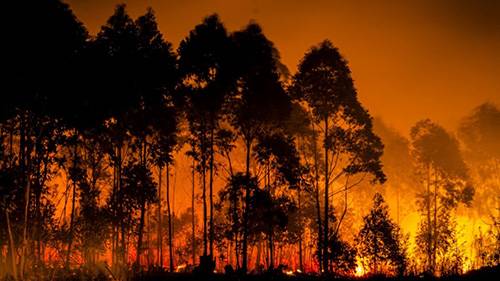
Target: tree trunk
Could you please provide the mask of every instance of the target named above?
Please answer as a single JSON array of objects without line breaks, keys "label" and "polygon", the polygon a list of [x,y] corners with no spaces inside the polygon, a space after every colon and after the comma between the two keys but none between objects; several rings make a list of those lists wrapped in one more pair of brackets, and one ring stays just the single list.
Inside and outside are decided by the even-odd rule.
[{"label": "tree trunk", "polygon": [[192,172],[192,188],[191,207],[191,211],[192,241],[192,260],[193,266],[196,262],[196,245],[195,224],[195,160],[193,157]]},{"label": "tree trunk", "polygon": [[207,226],[207,208],[206,187],[206,167],[205,150],[204,141],[202,141],[202,147],[201,151],[202,155],[202,169],[201,167],[202,173],[202,190],[203,212],[203,256],[207,256],[208,237]]},{"label": "tree trunk", "polygon": [[[250,192],[248,184],[245,188],[245,205],[243,217],[243,230],[242,253],[242,270],[245,274],[247,271],[247,266],[248,236],[248,214],[249,210]],[[250,175],[250,161],[251,141],[247,139],[246,144],[246,175],[249,179]]]},{"label": "tree trunk", "polygon": [[169,175],[170,177],[169,170],[169,165],[167,162],[166,169],[166,199],[167,209],[168,227],[169,241],[168,239],[169,247],[169,272],[173,272],[174,268],[173,255],[173,247],[172,226],[172,219],[170,205],[170,186]]},{"label": "tree trunk", "polygon": [[328,118],[325,118],[324,123],[325,128],[324,134],[325,134],[324,138],[325,142],[324,144],[325,162],[325,180],[324,187],[325,185],[324,206],[324,227],[323,231],[324,231],[323,237],[324,241],[323,246],[323,270],[328,272],[328,243],[329,221],[329,164],[328,155],[329,151],[327,143],[328,137],[328,131],[329,127],[328,122]]},{"label": "tree trunk", "polygon": [[428,226],[427,224],[428,231],[427,252],[427,258],[428,270],[432,273],[434,273],[434,269],[432,265],[432,234],[431,214],[430,205],[431,196],[430,191],[430,168],[431,167],[427,166],[427,197],[426,195],[427,205],[427,218]]},{"label": "tree trunk", "polygon": [[[69,237],[67,253],[66,260],[66,268],[69,268],[71,255],[71,249],[73,241],[74,221],[75,214],[76,196],[76,180],[72,178],[72,202],[70,220],[70,224]],[[75,135],[75,142],[73,148],[73,169],[76,169],[77,155],[77,140]]]},{"label": "tree trunk", "polygon": [[28,221],[29,211],[29,207],[31,195],[31,181],[28,176],[25,195],[24,217],[23,236],[22,249],[20,265],[19,271],[19,275],[21,280],[24,279],[24,271],[27,247],[28,246],[27,235]]},{"label": "tree trunk", "polygon": [[163,250],[162,239],[162,223],[161,218],[162,220],[161,211],[162,207],[161,196],[162,176],[162,165],[159,165],[159,175],[158,180],[159,178],[158,193],[158,208],[157,217],[158,215],[157,221],[158,219],[157,245],[158,264],[162,269],[163,267],[163,253],[162,248]]},{"label": "tree trunk", "polygon": [[[25,198],[24,215],[23,232],[21,249],[19,275],[19,279],[24,279],[24,269],[26,252],[28,244],[27,238],[27,234],[29,211],[29,207],[31,195],[30,163],[30,154],[31,150],[30,139],[30,135],[29,131],[30,125],[23,122],[22,137],[21,141],[22,141],[21,151],[22,151],[21,157],[22,165],[24,173],[25,185]],[[27,114],[26,122],[30,122],[30,114]]]},{"label": "tree trunk", "polygon": [[437,202],[438,182],[438,178],[437,171],[438,170],[434,169],[435,182],[434,183],[434,223],[433,252],[433,267],[434,271],[436,267],[437,245],[438,234],[437,221],[437,210],[438,206]]},{"label": "tree trunk", "polygon": [[212,125],[210,135],[210,157],[209,170],[210,168],[209,175],[209,206],[210,210],[209,225],[209,243],[210,255],[213,259],[214,254],[213,253],[214,235],[214,231],[213,208],[213,187],[214,165],[214,125],[212,121]]},{"label": "tree trunk", "polygon": [[136,268],[139,269],[140,267],[140,258],[142,250],[142,245],[143,231],[145,222],[146,208],[145,204],[147,203],[143,202],[141,203],[140,220],[138,232],[138,238],[136,252],[136,262],[135,260]]},{"label": "tree trunk", "polygon": [[320,175],[319,170],[319,160],[317,143],[316,138],[316,133],[314,123],[312,121],[313,143],[314,170],[315,175],[314,178],[314,195],[316,212],[317,220],[317,233],[318,237],[317,242],[317,257],[319,268],[319,272],[323,272],[323,262],[322,256],[323,248],[322,229],[321,208],[320,203],[319,180]]},{"label": "tree trunk", "polygon": [[[298,246],[299,264],[299,268],[301,272],[305,272],[303,270],[303,257],[302,242],[303,236],[302,232],[299,233]],[[300,213],[301,211],[301,197],[300,186],[298,189],[298,209]]]}]

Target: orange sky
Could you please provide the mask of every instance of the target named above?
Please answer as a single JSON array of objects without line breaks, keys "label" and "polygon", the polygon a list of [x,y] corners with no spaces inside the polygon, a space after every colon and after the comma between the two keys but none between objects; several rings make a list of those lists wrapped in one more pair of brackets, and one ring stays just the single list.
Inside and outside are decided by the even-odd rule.
[{"label": "orange sky", "polygon": [[163,0],[66,0],[79,18],[94,35],[111,14],[117,3],[126,3],[130,13],[134,18],[143,13],[149,6],[155,9],[161,31],[167,40],[173,43],[175,47],[204,16],[215,12],[219,14],[229,30],[233,31],[241,28],[252,19],[261,24],[265,33],[276,45],[281,53],[283,61],[293,73],[305,51],[311,46],[327,38],[332,41],[349,61],[361,101],[374,116],[380,116],[389,124],[407,134],[408,130],[418,120],[427,116],[453,130],[458,120],[478,104],[489,101],[500,105],[500,1],[490,0],[448,0],[394,1],[364,0],[350,1],[318,0],[299,1],[289,0],[185,0],[181,1]]}]

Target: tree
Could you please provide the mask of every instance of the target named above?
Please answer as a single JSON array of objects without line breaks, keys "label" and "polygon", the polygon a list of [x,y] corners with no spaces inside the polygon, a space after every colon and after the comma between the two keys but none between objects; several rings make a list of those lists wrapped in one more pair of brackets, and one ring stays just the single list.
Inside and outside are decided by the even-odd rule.
[{"label": "tree", "polygon": [[477,184],[474,195],[475,199],[472,206],[474,211],[481,215],[488,214],[490,227],[487,231],[479,229],[474,241],[473,246],[476,252],[475,263],[477,268],[486,265],[492,266],[499,263],[500,251],[500,210],[497,205],[498,199],[500,195],[498,192],[499,180],[499,161],[500,157],[498,143],[498,133],[500,129],[500,111],[496,105],[490,103],[486,103],[478,106],[468,115],[462,119],[458,131],[459,138],[464,145],[464,157],[469,165],[471,174],[475,184]]},{"label": "tree", "polygon": [[[179,67],[184,84],[188,89],[188,119],[193,138],[200,151],[201,160],[200,164],[203,180],[203,198],[206,198],[205,176],[207,167],[209,171],[209,234],[207,240],[207,212],[204,211],[204,256],[208,255],[207,246],[210,251],[210,256],[213,256],[214,227],[213,220],[213,190],[215,158],[215,135],[219,127],[229,95],[233,87],[234,81],[231,70],[231,56],[232,48],[231,41],[224,26],[218,16],[214,14],[205,18],[202,23],[196,26],[180,44],[178,52],[180,56]],[[204,202],[204,210],[207,208]]]},{"label": "tree", "polygon": [[330,270],[331,270],[335,273],[343,275],[352,275],[356,268],[356,256],[357,252],[355,247],[351,246],[347,241],[342,240],[338,234],[333,234],[329,239],[328,247],[328,251],[325,253],[328,257]]},{"label": "tree", "polygon": [[[113,198],[111,204],[116,216],[115,235],[113,244],[114,250],[118,248],[119,232],[121,232],[122,261],[125,262],[126,232],[124,221],[118,218],[122,215],[128,216],[126,210],[119,210],[125,207],[126,203],[119,200],[125,199],[120,195],[123,181],[122,168],[125,163],[125,158],[129,157],[127,165],[142,165],[144,169],[149,169],[152,164],[163,166],[173,160],[171,154],[176,143],[177,123],[177,117],[173,105],[176,85],[178,80],[175,57],[172,51],[171,44],[165,41],[158,29],[154,12],[150,9],[142,16],[133,21],[126,12],[124,5],[118,5],[114,13],[99,33],[93,45],[100,60],[101,70],[107,75],[105,81],[98,81],[101,90],[107,91],[107,95],[102,101],[108,113],[105,126],[109,135],[108,144],[108,152],[113,163],[114,175]],[[139,265],[140,247],[144,222],[141,218],[136,265]],[[140,202],[141,217],[143,218],[147,202]]]},{"label": "tree", "polygon": [[[324,41],[318,46],[311,49],[304,57],[299,66],[299,72],[295,75],[291,91],[300,101],[304,101],[312,112],[312,118],[315,123],[321,124],[322,142],[324,150],[323,156],[324,206],[324,220],[322,232],[322,249],[318,249],[323,259],[322,264],[323,270],[328,271],[328,257],[322,253],[327,251],[330,227],[328,219],[330,210],[331,184],[343,176],[347,177],[359,174],[371,174],[373,178],[372,182],[384,183],[385,179],[380,160],[383,149],[383,145],[378,137],[373,133],[372,122],[369,114],[362,106],[357,99],[357,94],[351,77],[351,73],[346,61],[330,41]],[[346,180],[345,191],[352,187],[352,183],[347,184],[348,180]]]},{"label": "tree", "polygon": [[258,188],[258,184],[257,179],[253,177],[249,177],[243,173],[239,172],[229,177],[227,186],[219,192],[219,201],[216,205],[217,209],[221,212],[226,219],[227,223],[224,231],[225,237],[234,243],[234,249],[236,261],[236,268],[240,269],[240,255],[242,248],[242,242],[244,230],[243,219],[244,215],[245,195],[244,191],[249,190],[251,192]]},{"label": "tree", "polygon": [[135,265],[140,267],[140,257],[142,250],[142,243],[146,212],[146,205],[155,202],[157,193],[157,187],[152,177],[151,171],[141,164],[135,163],[131,163],[124,169],[123,186],[122,190],[124,199],[129,200],[130,206],[134,209],[130,211],[139,210],[139,221],[137,233],[138,233],[136,252],[136,258]]},{"label": "tree", "polygon": [[288,219],[296,210],[295,204],[285,195],[277,196],[273,196],[271,191],[268,189],[261,189],[257,188],[251,193],[250,203],[251,209],[249,217],[249,224],[251,227],[250,233],[253,236],[262,233],[268,238],[269,260],[269,269],[274,269],[274,238],[279,232],[284,232],[288,224]]},{"label": "tree", "polygon": [[477,186],[472,209],[481,215],[486,214],[490,217],[491,224],[495,226],[495,222],[500,216],[497,204],[500,195],[498,187],[500,183],[498,175],[500,174],[500,146],[498,140],[500,136],[500,111],[496,105],[489,103],[484,103],[475,108],[473,111],[461,120],[458,131],[458,136],[464,147],[463,155],[469,165],[471,177]]},{"label": "tree", "polygon": [[112,250],[112,261],[115,271],[118,265],[126,263],[127,243],[127,230],[131,225],[131,202],[126,202],[127,197],[122,189],[124,168],[127,163],[128,144],[132,141],[126,125],[126,113],[140,103],[136,92],[137,70],[137,51],[139,42],[137,26],[127,13],[125,5],[118,5],[115,9],[114,13],[101,28],[91,46],[92,56],[98,67],[94,70],[95,76],[95,86],[90,93],[101,96],[99,105],[95,108],[102,108],[106,116],[104,124],[106,140],[106,150],[113,169],[113,183],[111,195],[108,200],[108,204],[112,217],[113,227]]},{"label": "tree", "polygon": [[444,228],[448,227],[448,221],[446,220],[440,222],[440,218],[447,218],[449,215],[447,213],[459,203],[470,204],[474,194],[474,190],[469,181],[468,170],[460,152],[457,140],[440,126],[428,119],[417,122],[417,123],[411,130],[411,152],[413,157],[419,174],[426,187],[426,191],[422,194],[419,202],[421,210],[426,216],[426,222],[422,222],[422,228],[426,229],[426,237],[418,240],[422,242],[421,249],[426,249],[426,270],[433,274],[435,273],[438,249],[439,245],[443,245],[444,241],[439,241],[440,233],[440,224],[445,224]]},{"label": "tree", "polygon": [[[305,169],[301,165],[294,138],[281,132],[269,133],[258,136],[256,145],[254,147],[254,152],[257,162],[264,169],[264,190],[254,194],[250,201],[252,209],[260,210],[264,215],[261,216],[253,214],[255,212],[259,213],[259,211],[253,211],[251,216],[253,218],[259,218],[258,221],[249,222],[252,226],[264,223],[264,227],[259,231],[267,237],[269,250],[269,267],[271,270],[274,266],[274,237],[282,235],[287,231],[290,239],[294,234],[288,226],[289,218],[293,218],[298,210],[296,204],[292,202],[292,196],[287,195],[287,191],[292,190],[297,190],[299,197],[297,201],[300,206],[300,192],[303,173]],[[299,255],[301,250],[300,239],[299,237]]]},{"label": "tree", "polygon": [[[42,232],[44,228],[42,214],[44,207],[51,208],[41,199],[47,192],[46,184],[53,174],[54,155],[62,124],[58,116],[51,111],[55,100],[64,93],[75,91],[72,83],[75,79],[70,73],[77,72],[78,59],[88,37],[85,28],[76,18],[68,5],[56,0],[32,3],[10,3],[6,8],[11,11],[23,11],[23,20],[17,21],[16,25],[6,30],[6,36],[11,39],[6,44],[6,50],[3,58],[6,76],[5,83],[7,93],[6,102],[2,106],[9,106],[2,112],[3,118],[13,118],[10,128],[11,148],[13,147],[12,137],[16,133],[19,137],[19,152],[16,158],[12,152],[9,157],[16,160],[21,173],[19,186],[24,192],[24,196],[18,196],[17,200],[23,200],[22,231],[17,235],[23,239],[18,245],[20,253],[19,270],[16,270],[19,275],[13,277],[25,278],[25,269],[28,262],[28,253],[30,244],[28,240],[30,231],[35,232],[36,248],[40,249]],[[41,253],[33,247],[33,263],[41,266]]]},{"label": "tree", "polygon": [[[258,137],[278,129],[283,120],[289,115],[291,103],[283,88],[280,78],[282,73],[280,69],[279,55],[272,42],[267,39],[258,25],[251,23],[244,30],[233,33],[232,38],[236,49],[235,54],[238,67],[234,70],[238,78],[237,80],[238,86],[234,98],[230,119],[236,133],[244,143],[246,156],[245,164],[247,177],[251,178],[250,165],[252,148]],[[247,272],[249,225],[249,211],[251,190],[249,185],[245,190],[245,200],[243,216],[242,261],[242,271]]]},{"label": "tree", "polygon": [[[153,161],[159,168],[159,179],[161,184],[161,168],[166,165],[167,176],[166,185],[167,203],[167,213],[169,228],[169,260],[170,264],[169,271],[173,270],[172,228],[169,196],[170,192],[169,177],[169,165],[174,162],[172,154],[177,144],[178,122],[177,112],[174,105],[175,88],[179,78],[176,67],[176,59],[170,43],[164,40],[158,28],[154,14],[155,13],[149,8],[145,15],[138,18],[136,22],[139,34],[139,53],[141,56],[141,69],[147,70],[139,72],[139,84],[141,88],[142,95],[142,106],[141,111],[145,121],[142,126],[151,126],[151,136],[144,136],[145,140],[152,137],[150,152]],[[158,221],[161,222],[161,193],[158,193]],[[145,131],[144,127],[138,128],[137,132]],[[161,251],[158,251],[159,260],[162,261],[160,254]],[[161,237],[156,239],[161,243]],[[160,236],[162,231],[158,231]]]},{"label": "tree", "polygon": [[105,242],[108,240],[110,232],[110,215],[107,209],[99,204],[101,192],[101,190],[108,180],[110,175],[106,172],[105,152],[98,136],[90,137],[83,143],[81,152],[82,156],[81,166],[79,168],[82,176],[79,185],[79,211],[75,219],[77,247],[81,252],[86,264],[95,265],[97,261],[98,254],[105,251]]},{"label": "tree", "polygon": [[404,272],[406,262],[406,258],[404,250],[398,240],[401,239],[399,227],[390,218],[388,212],[388,208],[382,196],[378,192],[374,197],[374,202],[369,214],[363,217],[364,224],[356,238],[356,242],[358,245],[358,250],[365,266],[373,273],[383,273],[394,272],[400,274]]}]

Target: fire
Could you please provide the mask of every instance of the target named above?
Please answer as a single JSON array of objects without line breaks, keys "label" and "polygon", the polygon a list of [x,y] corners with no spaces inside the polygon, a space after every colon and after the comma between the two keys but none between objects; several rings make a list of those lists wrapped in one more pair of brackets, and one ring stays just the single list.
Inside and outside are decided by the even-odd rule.
[{"label": "fire", "polygon": [[356,276],[360,277],[364,275],[365,273],[363,267],[359,265],[357,265],[355,275]]},{"label": "fire", "polygon": [[187,264],[180,264],[182,265],[178,265],[175,269],[175,272],[182,272],[187,268]]},{"label": "fire", "polygon": [[360,277],[365,275],[366,273],[363,267],[360,259],[358,258],[356,263],[357,265],[355,271],[355,276]]}]

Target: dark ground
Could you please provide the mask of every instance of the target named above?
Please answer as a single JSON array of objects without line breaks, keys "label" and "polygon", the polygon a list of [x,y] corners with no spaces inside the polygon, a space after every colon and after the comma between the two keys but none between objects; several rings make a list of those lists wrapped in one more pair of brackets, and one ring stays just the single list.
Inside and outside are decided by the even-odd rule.
[{"label": "dark ground", "polygon": [[250,275],[243,276],[237,275],[214,274],[210,275],[203,274],[181,273],[146,273],[136,276],[132,281],[159,281],[163,280],[174,281],[209,280],[220,281],[325,281],[329,280],[350,281],[362,280],[379,281],[404,280],[412,281],[415,280],[437,280],[441,281],[462,280],[466,281],[479,280],[489,281],[490,280],[500,280],[500,266],[488,267],[477,270],[470,271],[463,275],[457,276],[449,276],[438,278],[419,276],[393,277],[391,278],[380,276],[358,277],[347,278],[345,277],[328,276],[298,275],[290,276],[282,274],[272,274]]}]

